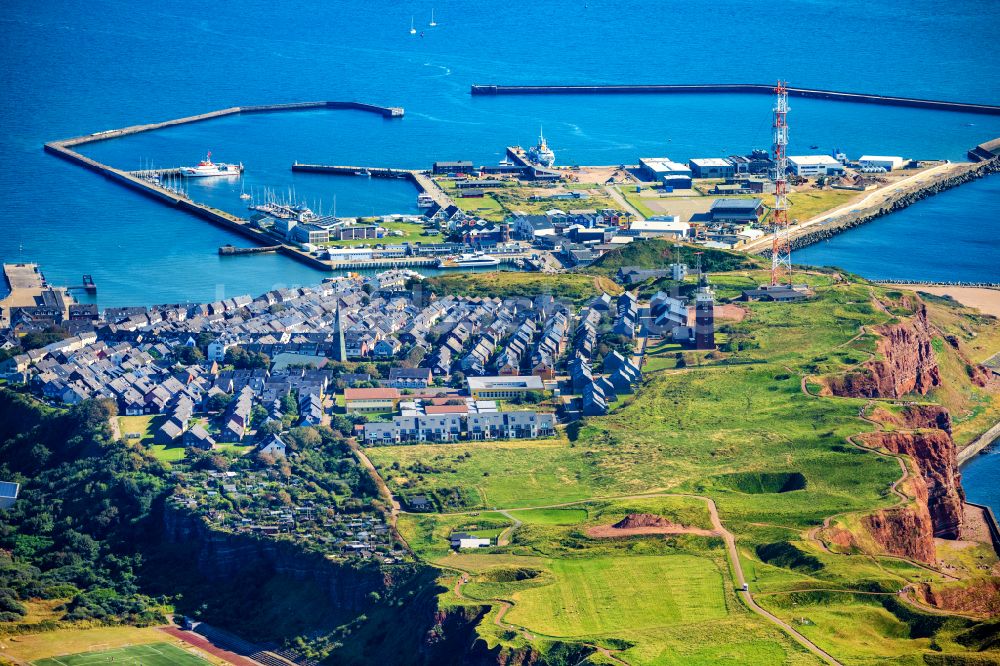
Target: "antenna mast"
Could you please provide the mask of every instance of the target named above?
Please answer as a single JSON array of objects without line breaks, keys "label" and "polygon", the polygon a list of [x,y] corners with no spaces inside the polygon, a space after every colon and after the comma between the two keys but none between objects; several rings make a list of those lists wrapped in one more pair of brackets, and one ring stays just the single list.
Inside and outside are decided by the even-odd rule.
[{"label": "antenna mast", "polygon": [[771,257],[772,261],[771,274],[771,286],[780,284],[786,279],[790,282],[791,266],[791,249],[788,232],[787,165],[787,151],[788,135],[787,114],[789,110],[786,83],[779,80],[775,89],[777,100],[774,108],[773,131],[774,172],[773,177],[775,192],[772,220],[774,230]]}]

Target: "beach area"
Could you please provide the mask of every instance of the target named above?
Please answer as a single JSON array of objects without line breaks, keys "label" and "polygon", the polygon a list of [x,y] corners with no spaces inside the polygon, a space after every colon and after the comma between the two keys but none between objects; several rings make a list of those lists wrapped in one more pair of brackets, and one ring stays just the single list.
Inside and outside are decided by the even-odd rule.
[{"label": "beach area", "polygon": [[947,286],[924,284],[911,284],[892,284],[888,285],[927,293],[942,297],[949,297],[965,306],[977,309],[986,314],[1000,317],[1000,289],[987,287]]}]

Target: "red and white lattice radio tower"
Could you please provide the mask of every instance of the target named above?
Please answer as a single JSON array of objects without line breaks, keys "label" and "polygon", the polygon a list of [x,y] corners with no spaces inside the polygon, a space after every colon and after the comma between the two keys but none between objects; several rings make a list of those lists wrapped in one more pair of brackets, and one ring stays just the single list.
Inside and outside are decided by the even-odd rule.
[{"label": "red and white lattice radio tower", "polygon": [[787,165],[787,151],[788,135],[787,114],[789,110],[786,83],[779,80],[775,89],[777,98],[773,116],[773,147],[775,196],[772,217],[774,232],[772,247],[771,285],[777,285],[790,280],[791,266],[791,250],[788,232]]}]

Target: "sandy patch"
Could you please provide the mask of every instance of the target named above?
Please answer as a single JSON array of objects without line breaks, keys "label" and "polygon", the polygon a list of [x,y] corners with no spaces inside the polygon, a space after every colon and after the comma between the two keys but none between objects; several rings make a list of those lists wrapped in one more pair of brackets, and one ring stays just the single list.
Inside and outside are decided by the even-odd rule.
[{"label": "sandy patch", "polygon": [[701,536],[720,536],[716,531],[676,524],[665,524],[667,525],[626,528],[618,528],[611,525],[596,526],[587,529],[586,534],[592,538],[616,538],[630,536],[660,534],[691,534]]},{"label": "sandy patch", "polygon": [[949,296],[959,303],[968,307],[977,309],[984,313],[1000,317],[1000,290],[982,287],[940,286],[928,286],[917,284],[893,284],[888,286],[930,293],[939,296]]}]

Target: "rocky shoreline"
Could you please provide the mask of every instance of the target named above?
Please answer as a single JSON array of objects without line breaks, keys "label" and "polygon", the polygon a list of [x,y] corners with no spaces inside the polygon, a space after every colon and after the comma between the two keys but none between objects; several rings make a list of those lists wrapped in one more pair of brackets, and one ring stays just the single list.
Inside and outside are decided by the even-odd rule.
[{"label": "rocky shoreline", "polygon": [[[1000,172],[1000,157],[987,161],[969,164],[967,169],[914,190],[902,192],[891,200],[874,207],[846,213],[831,220],[820,228],[810,229],[789,239],[792,250],[803,248],[831,238],[844,231],[865,224],[883,216],[907,207],[923,199],[994,173]],[[764,256],[770,256],[770,250],[760,253]]]}]

